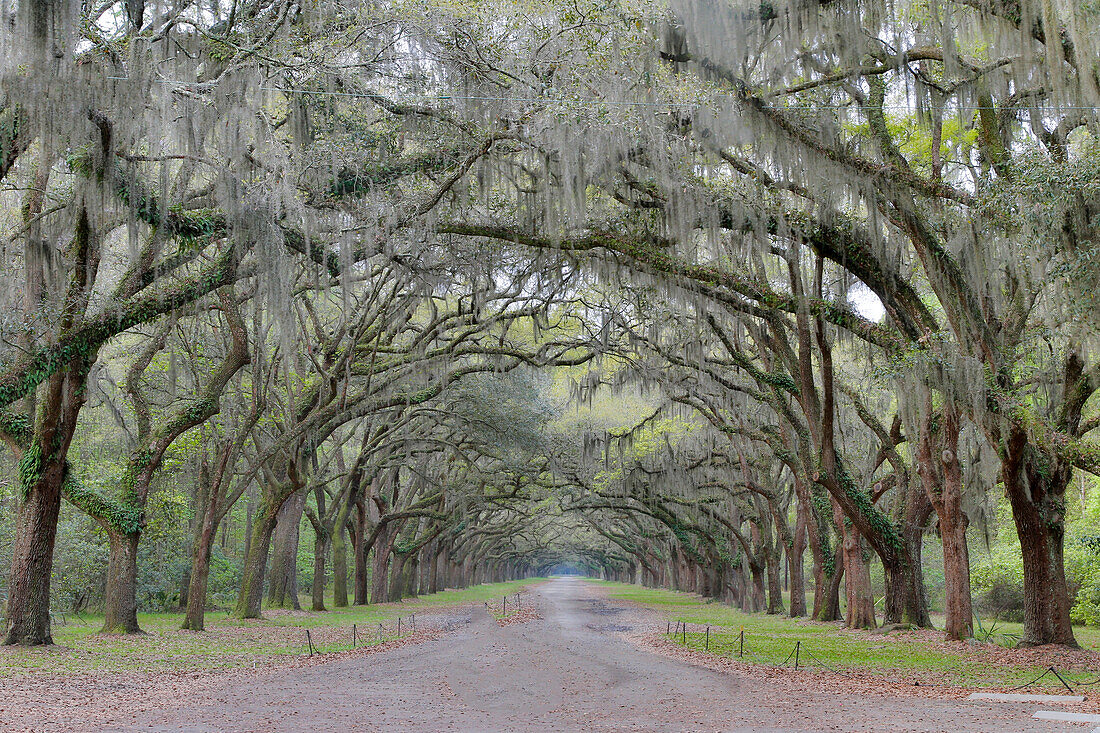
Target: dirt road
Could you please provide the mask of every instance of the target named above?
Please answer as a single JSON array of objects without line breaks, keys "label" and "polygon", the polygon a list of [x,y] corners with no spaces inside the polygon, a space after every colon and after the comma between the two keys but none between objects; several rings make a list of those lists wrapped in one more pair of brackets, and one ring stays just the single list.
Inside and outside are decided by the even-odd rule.
[{"label": "dirt road", "polygon": [[385,652],[301,669],[289,669],[210,688],[212,692],[188,708],[143,715],[106,729],[126,733],[157,731],[220,733],[231,731],[534,731],[822,731],[1056,731],[1083,730],[1067,724],[1031,720],[1035,705],[977,703],[899,697],[827,694],[707,670],[639,649],[616,633],[638,616],[621,612],[581,580],[555,579],[532,592],[543,619],[501,627],[478,608],[467,625],[438,639]]}]

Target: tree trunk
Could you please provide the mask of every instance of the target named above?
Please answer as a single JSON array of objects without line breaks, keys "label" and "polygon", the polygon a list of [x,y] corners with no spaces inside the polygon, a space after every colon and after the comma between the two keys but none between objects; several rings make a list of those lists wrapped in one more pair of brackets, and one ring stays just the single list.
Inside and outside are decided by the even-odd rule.
[{"label": "tree trunk", "polygon": [[325,573],[325,566],[328,543],[324,534],[316,534],[315,539],[313,577],[311,591],[311,610],[316,611],[325,611],[324,594],[326,582]]},{"label": "tree trunk", "polygon": [[275,526],[278,507],[269,507],[270,498],[266,497],[261,502],[261,506],[252,524],[253,530],[249,538],[247,554],[245,558],[239,596],[233,615],[239,618],[262,618],[262,600],[268,555]]},{"label": "tree trunk", "polygon": [[822,591],[815,594],[815,606],[817,596],[820,595],[822,599],[821,609],[815,619],[822,622],[836,621],[842,618],[840,610],[840,588],[845,576],[844,550],[842,537],[835,547],[832,559],[832,573],[827,573],[828,568],[823,568]]},{"label": "tree trunk", "polygon": [[389,586],[386,600],[390,602],[395,602],[400,601],[403,597],[403,592],[406,586],[406,581],[405,572],[408,556],[401,553],[396,552],[392,556],[393,560],[391,564]]},{"label": "tree trunk", "polygon": [[1011,447],[1009,457],[1005,464],[1004,481],[1021,545],[1024,581],[1024,627],[1020,646],[1059,644],[1076,647],[1070,617],[1071,601],[1064,571],[1064,493],[1069,480],[1070,469],[1056,465],[1056,459],[1043,455],[1021,434]]},{"label": "tree trunk", "polygon": [[765,564],[765,569],[768,586],[767,614],[784,614],[784,609],[780,576],[781,570],[779,551],[771,531],[769,523],[765,517],[761,522],[763,555]]},{"label": "tree trunk", "polygon": [[217,528],[217,507],[213,502],[208,500],[201,520],[200,527],[193,545],[189,587],[186,614],[182,625],[183,629],[194,631],[203,631],[211,552]]},{"label": "tree trunk", "polygon": [[846,626],[850,628],[875,628],[877,624],[875,618],[874,599],[871,586],[869,564],[864,558],[864,550],[860,535],[852,526],[844,526],[843,515],[837,506],[835,510],[838,527],[842,527],[843,537],[842,542],[845,573],[846,611]]},{"label": "tree trunk", "polygon": [[962,509],[962,482],[961,467],[957,456],[960,425],[958,413],[949,405],[944,410],[944,418],[940,427],[938,446],[933,441],[931,404],[929,400],[926,418],[922,424],[921,441],[918,455],[920,476],[927,496],[937,515],[942,543],[945,584],[945,637],[953,641],[973,637],[973,617],[968,549],[966,541],[968,519]]},{"label": "tree trunk", "polygon": [[895,558],[883,559],[886,588],[884,607],[884,624],[909,624],[923,628],[932,628],[932,623],[928,611],[922,568],[922,549],[924,528],[932,511],[932,507],[924,490],[917,482],[907,482],[906,506],[901,533],[905,550]]},{"label": "tree trunk", "polygon": [[787,564],[789,576],[790,608],[789,616],[793,618],[805,616],[807,612],[805,592],[804,558],[806,546],[806,526],[801,512],[799,512],[791,547],[787,551]]},{"label": "tree trunk", "polygon": [[345,534],[343,527],[338,526],[335,530],[332,539],[333,567],[334,607],[345,607],[349,606],[347,555],[346,549]]},{"label": "tree trunk", "polygon": [[306,498],[304,491],[295,491],[283,504],[278,513],[272,543],[271,575],[268,590],[268,601],[272,607],[300,609],[297,582],[297,560],[300,524],[304,510]]},{"label": "tree trunk", "polygon": [[348,607],[346,535],[346,523],[351,503],[349,498],[343,502],[336,516],[331,538],[331,545],[333,556],[334,607]]},{"label": "tree trunk", "polygon": [[95,359],[94,352],[83,358],[74,358],[64,370],[54,373],[39,387],[35,415],[35,428],[29,455],[25,451],[19,466],[23,500],[20,504],[14,541],[6,611],[7,631],[4,644],[33,645],[52,644],[50,613],[50,585],[62,490],[68,471],[67,454],[77,423],[79,412],[85,401],[85,386],[89,366]]},{"label": "tree trunk", "polygon": [[110,551],[105,594],[104,624],[101,633],[117,634],[140,633],[137,618],[136,587],[137,563],[137,551],[141,533],[123,533],[108,528]]},{"label": "tree trunk", "polygon": [[63,454],[51,456],[51,460],[43,465],[37,479],[30,484],[25,499],[19,509],[9,584],[9,597],[7,607],[7,633],[4,644],[35,645],[52,644],[50,616],[50,584],[61,496],[61,488],[66,468]]},{"label": "tree trunk", "polygon": [[396,533],[392,523],[388,523],[379,532],[373,548],[374,552],[372,574],[371,603],[377,603],[384,602],[387,597],[387,587],[390,553]]}]

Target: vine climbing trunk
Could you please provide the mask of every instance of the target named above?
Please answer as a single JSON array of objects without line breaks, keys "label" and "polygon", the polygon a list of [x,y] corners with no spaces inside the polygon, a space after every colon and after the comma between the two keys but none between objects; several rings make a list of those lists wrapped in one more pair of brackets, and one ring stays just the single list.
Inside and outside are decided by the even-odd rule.
[{"label": "vine climbing trunk", "polygon": [[60,507],[61,487],[66,469],[64,456],[54,453],[42,462],[38,471],[24,487],[25,497],[19,509],[9,584],[9,595],[7,607],[7,633],[4,644],[36,645],[53,643],[51,632],[49,605],[53,555]]},{"label": "vine climbing trunk", "polygon": [[52,644],[50,613],[50,583],[62,491],[69,470],[66,457],[77,423],[79,412],[85,401],[85,384],[90,364],[95,360],[94,352],[91,356],[74,358],[66,368],[51,375],[39,389],[33,433],[19,463],[22,498],[19,508],[9,581],[5,644],[32,645]]}]

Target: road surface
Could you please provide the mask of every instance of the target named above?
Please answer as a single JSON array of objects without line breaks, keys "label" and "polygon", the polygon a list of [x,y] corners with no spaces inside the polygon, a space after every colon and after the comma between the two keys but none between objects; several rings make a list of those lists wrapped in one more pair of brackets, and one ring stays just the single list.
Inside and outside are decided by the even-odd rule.
[{"label": "road surface", "polygon": [[526,596],[536,602],[543,619],[500,627],[481,608],[474,611],[468,626],[428,642],[311,667],[275,671],[219,687],[187,709],[149,713],[106,730],[122,732],[225,733],[231,731],[601,731],[1055,731],[1083,730],[1066,723],[1031,720],[1035,705],[822,693],[706,669],[638,648],[620,634],[630,614],[623,615],[594,588],[575,578],[559,578],[538,587]]}]

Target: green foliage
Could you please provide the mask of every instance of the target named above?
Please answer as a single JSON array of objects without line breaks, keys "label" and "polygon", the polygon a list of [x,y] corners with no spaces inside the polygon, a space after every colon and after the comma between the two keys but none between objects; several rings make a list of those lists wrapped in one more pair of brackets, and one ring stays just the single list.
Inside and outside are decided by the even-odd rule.
[{"label": "green foliage", "polygon": [[19,462],[18,467],[22,500],[27,502],[32,485],[40,478],[42,466],[42,452],[38,443],[34,441],[25,451]]}]

